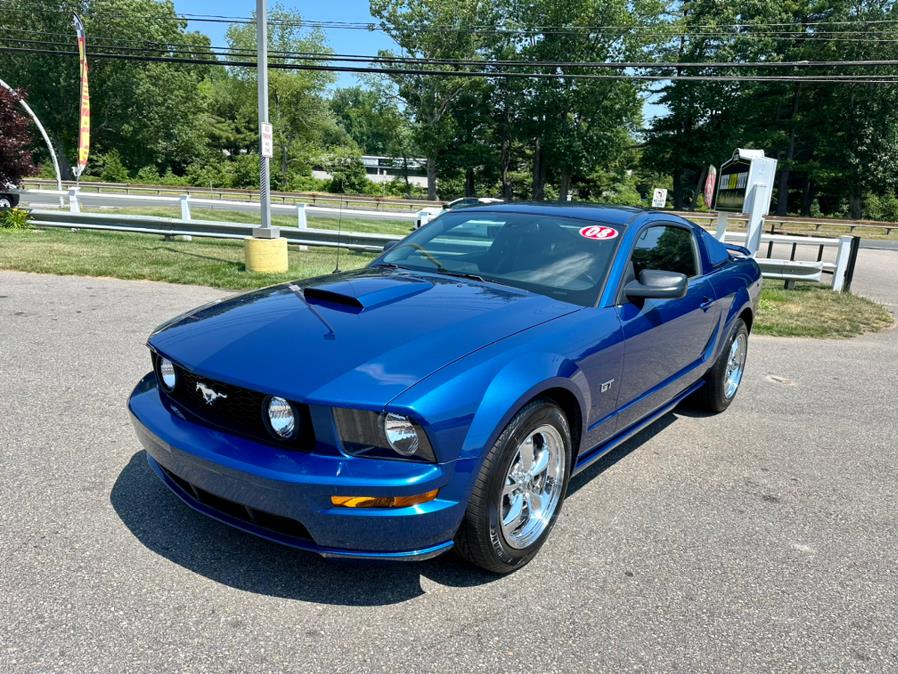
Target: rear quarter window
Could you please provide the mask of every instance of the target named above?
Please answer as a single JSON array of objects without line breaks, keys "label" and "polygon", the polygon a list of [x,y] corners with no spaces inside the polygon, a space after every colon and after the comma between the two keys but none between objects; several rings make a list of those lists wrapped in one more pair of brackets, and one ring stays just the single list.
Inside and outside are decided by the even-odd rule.
[{"label": "rear quarter window", "polygon": [[710,264],[712,268],[716,268],[730,261],[729,253],[724,245],[708,232],[704,229],[700,229],[701,246],[705,249]]}]

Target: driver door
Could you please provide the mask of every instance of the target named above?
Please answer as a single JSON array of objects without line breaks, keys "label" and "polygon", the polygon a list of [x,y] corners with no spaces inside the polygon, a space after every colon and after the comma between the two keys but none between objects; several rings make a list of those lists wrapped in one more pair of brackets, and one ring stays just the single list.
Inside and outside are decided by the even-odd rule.
[{"label": "driver door", "polygon": [[647,224],[639,235],[631,254],[631,278],[635,278],[645,268],[686,274],[688,280],[688,292],[683,298],[631,300],[622,295],[616,308],[623,329],[624,357],[617,429],[622,430],[659,408],[695,381],[704,373],[710,345],[717,329],[720,309],[710,282],[703,274],[697,239],[689,226],[671,222]]}]

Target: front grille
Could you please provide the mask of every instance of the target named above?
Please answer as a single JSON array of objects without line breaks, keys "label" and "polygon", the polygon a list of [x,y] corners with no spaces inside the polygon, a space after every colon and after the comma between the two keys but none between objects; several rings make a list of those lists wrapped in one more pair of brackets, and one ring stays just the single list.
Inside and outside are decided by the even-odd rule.
[{"label": "front grille", "polygon": [[[265,407],[268,396],[259,392],[199,376],[175,364],[176,382],[174,390],[169,391],[160,383],[159,389],[180,408],[202,423],[268,443],[300,449],[311,449],[314,445],[314,433],[308,407],[302,404],[291,402],[295,414],[296,429],[292,438],[288,440],[281,439],[270,431],[267,423]],[[219,395],[210,404],[204,397],[201,387],[207,387]],[[153,354],[153,364],[158,378],[159,355]]]},{"label": "front grille", "polygon": [[265,512],[247,506],[212,494],[176,475],[163,466],[160,466],[167,477],[173,482],[184,492],[206,507],[227,516],[290,538],[313,541],[307,529],[298,520]]}]

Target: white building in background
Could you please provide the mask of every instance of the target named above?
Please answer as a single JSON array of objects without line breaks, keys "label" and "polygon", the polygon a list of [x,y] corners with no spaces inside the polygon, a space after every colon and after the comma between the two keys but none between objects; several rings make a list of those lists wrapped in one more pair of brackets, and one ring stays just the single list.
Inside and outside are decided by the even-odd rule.
[{"label": "white building in background", "polygon": [[[370,156],[362,156],[368,179],[375,183],[388,183],[397,178],[401,179],[404,174],[404,163],[407,168],[408,180],[412,186],[427,188],[426,159],[412,158],[406,159],[394,157]],[[312,176],[317,179],[324,179],[328,180],[333,177],[329,172],[320,170],[312,170]]]}]

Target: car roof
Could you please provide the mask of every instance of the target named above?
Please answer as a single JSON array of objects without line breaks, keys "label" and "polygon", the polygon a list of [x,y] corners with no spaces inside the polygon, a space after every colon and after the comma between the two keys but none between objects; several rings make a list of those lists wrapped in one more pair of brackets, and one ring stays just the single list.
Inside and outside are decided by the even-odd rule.
[{"label": "car roof", "polygon": [[518,213],[552,215],[560,217],[567,217],[612,224],[625,225],[629,223],[638,215],[651,211],[635,207],[600,204],[576,203],[517,202],[484,205],[464,208],[464,214],[483,213]]}]

